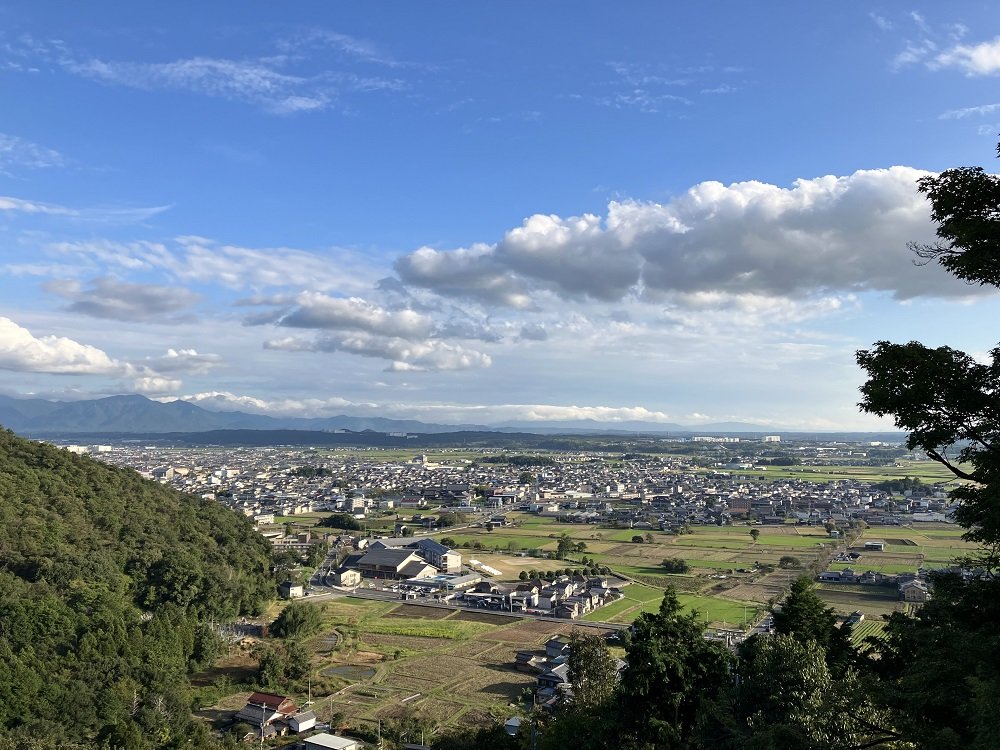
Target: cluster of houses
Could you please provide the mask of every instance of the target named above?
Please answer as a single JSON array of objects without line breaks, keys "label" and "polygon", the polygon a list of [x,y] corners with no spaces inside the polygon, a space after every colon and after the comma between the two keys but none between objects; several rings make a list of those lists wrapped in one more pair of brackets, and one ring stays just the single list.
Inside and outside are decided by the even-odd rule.
[{"label": "cluster of houses", "polygon": [[[270,739],[289,734],[303,735],[317,728],[317,718],[314,712],[301,710],[289,696],[262,692],[254,692],[247,698],[245,706],[233,716],[233,725],[244,723],[254,728],[241,740]],[[303,750],[360,750],[363,746],[360,741],[324,732],[319,732],[303,737],[302,744]]]},{"label": "cluster of houses", "polygon": [[[360,516],[403,508],[480,507],[501,512],[506,508],[527,508],[571,522],[649,524],[651,528],[668,528],[685,524],[723,524],[746,520],[768,523],[796,522],[819,524],[830,521],[845,525],[856,520],[875,526],[950,519],[946,493],[934,487],[918,488],[901,497],[855,480],[820,483],[790,478],[767,483],[755,481],[762,456],[747,447],[748,455],[724,462],[713,472],[696,471],[692,460],[676,456],[639,456],[611,464],[605,454],[547,453],[543,465],[532,468],[532,482],[524,481],[523,467],[502,463],[479,463],[457,458],[449,463],[432,463],[419,456],[409,461],[381,462],[351,455],[321,458],[308,449],[261,448],[214,451],[118,446],[98,454],[102,460],[129,466],[184,491],[219,500],[261,524],[272,523],[275,517],[314,511],[340,511]],[[803,461],[864,460],[864,446],[835,445],[829,446],[801,445],[782,448],[800,455]]]},{"label": "cluster of houses", "polygon": [[598,608],[623,598],[624,594],[619,587],[611,585],[608,578],[604,576],[562,575],[551,581],[531,579],[512,585],[503,585],[490,581],[482,581],[456,598],[468,605],[493,609],[546,615],[570,619],[577,619]]},{"label": "cluster of houses", "polygon": [[[357,586],[366,578],[382,581],[407,581],[439,578],[451,580],[462,575],[463,567],[461,554],[429,537],[368,538],[357,537],[350,540],[355,550],[347,556],[340,567],[331,573],[334,585],[345,587]],[[482,579],[477,577],[464,583],[468,585]]]},{"label": "cluster of houses", "polygon": [[870,570],[859,573],[851,568],[846,568],[841,570],[828,570],[821,573],[818,577],[819,582],[831,583],[857,584],[875,586],[896,586],[900,599],[906,602],[917,603],[923,603],[931,598],[931,591],[928,581],[915,573],[886,574]]},{"label": "cluster of houses", "polygon": [[434,593],[437,599],[487,609],[533,613],[575,619],[624,596],[621,589],[606,576],[562,575],[550,580],[535,578],[512,584],[500,584],[488,578],[492,573],[480,564],[482,571],[463,566],[461,555],[431,538],[351,538],[355,550],[345,558],[341,566],[327,575],[333,585],[347,588],[361,585],[367,578],[389,585],[397,585],[405,591]]},{"label": "cluster of houses", "polygon": [[[849,566],[842,569],[822,571],[817,578],[820,582],[827,583],[854,584],[870,586],[895,587],[901,600],[911,603],[924,603],[932,597],[932,587],[927,578],[928,571],[922,568],[915,572],[889,574],[871,570],[860,572]],[[860,552],[856,547],[839,553],[832,560],[836,563],[855,563],[861,558],[863,552],[884,552],[886,544],[883,540],[870,539],[864,542]],[[965,575],[967,571],[957,570],[961,574]]]}]

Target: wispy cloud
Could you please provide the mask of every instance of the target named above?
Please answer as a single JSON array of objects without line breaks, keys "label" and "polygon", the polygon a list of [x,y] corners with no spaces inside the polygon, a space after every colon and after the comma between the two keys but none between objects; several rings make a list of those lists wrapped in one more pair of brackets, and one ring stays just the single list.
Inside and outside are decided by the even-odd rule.
[{"label": "wispy cloud", "polygon": [[184,91],[210,97],[248,103],[274,114],[292,114],[330,109],[336,106],[344,96],[356,93],[403,90],[408,85],[398,78],[327,66],[314,59],[317,47],[337,49],[355,61],[385,65],[395,65],[389,56],[380,56],[372,45],[342,34],[316,29],[297,37],[282,40],[278,45],[281,54],[234,59],[204,55],[159,62],[104,59],[76,52],[63,42],[54,40],[47,41],[26,37],[7,47],[8,54],[15,57],[42,60],[73,75],[105,84],[151,91],[162,90]]},{"label": "wispy cloud", "polygon": [[76,208],[7,196],[0,196],[0,212],[5,212],[63,217],[89,223],[106,224],[126,224],[141,223],[172,208],[168,205],[151,207],[90,207]]},{"label": "wispy cloud", "polygon": [[66,161],[65,157],[57,151],[17,136],[0,133],[0,174],[7,174],[11,168],[17,168],[40,169],[65,166]]},{"label": "wispy cloud", "polygon": [[0,196],[0,211],[30,214],[37,214],[63,216],[77,216],[79,211],[58,205],[6,196]]},{"label": "wispy cloud", "polygon": [[939,115],[939,119],[945,120],[954,119],[962,119],[975,116],[983,116],[1000,110],[1000,103],[995,103],[991,104],[981,105],[947,111]]},{"label": "wispy cloud", "polygon": [[935,71],[949,69],[958,70],[971,77],[992,75],[1000,73],[1000,36],[976,43],[962,43],[970,30],[962,23],[933,26],[919,13],[914,11],[907,14],[903,19],[917,34],[905,40],[903,49],[892,58],[891,67],[896,70],[920,64],[927,69]]},{"label": "wispy cloud", "polygon": [[332,50],[355,60],[393,68],[398,67],[409,67],[410,63],[398,61],[390,54],[371,41],[327,29],[314,27],[302,30],[297,33],[287,35],[278,41],[278,48],[286,53],[302,55],[304,51],[311,49]]},{"label": "wispy cloud", "polygon": [[704,94],[715,95],[728,94],[733,93],[739,90],[739,88],[730,84],[723,84],[712,88],[705,88],[700,90],[700,93]]},{"label": "wispy cloud", "polygon": [[894,25],[890,20],[879,14],[874,12],[870,12],[869,17],[878,28],[884,31],[888,31],[893,29]]},{"label": "wispy cloud", "polygon": [[192,236],[181,236],[168,243],[146,241],[124,242],[97,240],[52,243],[44,246],[46,251],[103,271],[165,272],[178,281],[198,283],[215,283],[231,289],[279,288],[294,287],[322,290],[335,289],[346,292],[368,290],[383,273],[382,267],[373,265],[373,261],[358,253],[336,248],[321,253],[288,248],[249,248],[224,244],[207,238]]},{"label": "wispy cloud", "polygon": [[595,101],[602,106],[617,109],[630,109],[648,113],[655,113],[693,104],[697,95],[711,95],[728,94],[736,91],[740,88],[726,79],[744,72],[740,66],[692,65],[679,67],[619,61],[607,62],[607,67],[617,78],[611,85],[615,89],[614,93],[595,97]]}]

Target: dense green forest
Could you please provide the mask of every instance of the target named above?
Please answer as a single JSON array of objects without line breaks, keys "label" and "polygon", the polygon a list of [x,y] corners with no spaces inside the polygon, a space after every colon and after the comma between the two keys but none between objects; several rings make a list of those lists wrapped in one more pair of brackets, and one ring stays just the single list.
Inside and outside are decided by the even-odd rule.
[{"label": "dense green forest", "polygon": [[191,721],[187,674],[213,660],[220,642],[211,623],[259,612],[275,590],[270,571],[270,547],[246,519],[218,504],[182,494],[141,478],[138,474],[0,431],[0,739],[33,738],[54,747],[73,742],[129,748],[211,746],[205,726]]}]

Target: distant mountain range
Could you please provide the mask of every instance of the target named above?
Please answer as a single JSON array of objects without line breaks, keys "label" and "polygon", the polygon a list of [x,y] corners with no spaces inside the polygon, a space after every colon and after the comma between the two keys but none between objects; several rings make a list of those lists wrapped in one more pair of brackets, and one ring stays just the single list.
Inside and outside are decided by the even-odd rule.
[{"label": "distant mountain range", "polygon": [[244,430],[371,431],[387,433],[397,432],[430,434],[464,432],[526,432],[543,435],[600,434],[608,435],[661,434],[711,434],[744,433],[769,434],[783,432],[777,428],[753,424],[728,422],[694,426],[640,421],[608,423],[588,420],[537,422],[513,421],[491,426],[472,424],[446,425],[376,417],[357,417],[344,415],[321,418],[274,417],[235,411],[211,411],[186,401],[158,402],[139,395],[125,395],[78,401],[53,401],[42,399],[21,399],[0,395],[0,424],[18,433],[31,436],[114,433],[123,434],[195,433],[222,430]]},{"label": "distant mountain range", "polygon": [[480,425],[435,425],[412,420],[400,420],[375,417],[354,417],[344,415],[326,418],[284,418],[233,411],[211,411],[186,401],[158,402],[139,395],[123,395],[90,400],[60,402],[41,399],[22,399],[0,396],[0,424],[18,433],[37,436],[58,433],[144,433],[201,432],[224,429],[329,431],[334,430],[430,433],[462,431],[488,431],[497,429]]}]

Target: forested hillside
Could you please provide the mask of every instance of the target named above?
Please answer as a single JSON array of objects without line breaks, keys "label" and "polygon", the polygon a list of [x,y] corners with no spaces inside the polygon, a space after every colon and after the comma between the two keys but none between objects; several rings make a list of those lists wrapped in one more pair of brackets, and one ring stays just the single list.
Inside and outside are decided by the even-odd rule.
[{"label": "forested hillside", "polygon": [[209,741],[202,728],[191,723],[186,673],[213,658],[219,642],[209,623],[259,611],[273,591],[269,547],[245,519],[220,505],[182,494],[143,479],[139,475],[0,431],[0,735],[31,737],[55,744],[67,741],[135,748],[203,745]]}]

